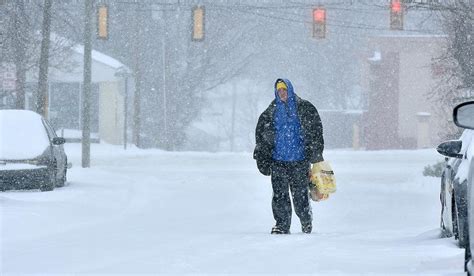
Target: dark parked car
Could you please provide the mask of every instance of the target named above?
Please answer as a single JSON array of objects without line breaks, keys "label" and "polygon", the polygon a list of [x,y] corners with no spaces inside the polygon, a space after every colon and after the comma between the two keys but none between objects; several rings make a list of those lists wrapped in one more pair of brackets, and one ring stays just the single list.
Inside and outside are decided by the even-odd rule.
[{"label": "dark parked car", "polygon": [[471,143],[470,142],[474,134],[473,130],[464,130],[459,140],[453,140],[442,143],[437,148],[438,152],[446,156],[446,163],[441,176],[441,187],[440,198],[442,207],[441,218],[441,226],[444,236],[449,237],[454,236],[459,242],[460,247],[466,247],[468,242],[468,234],[467,207],[467,175],[462,173],[465,168],[467,163],[464,157]]},{"label": "dark parked car", "polygon": [[[474,181],[474,162],[473,158],[474,154],[474,146],[469,147],[464,155],[466,166],[460,170],[458,174],[462,174],[466,177],[468,185],[467,193],[468,211],[469,237],[474,237],[474,189],[473,185]],[[454,123],[458,126],[464,128],[474,130],[474,101],[469,102],[466,102],[459,105],[454,108],[453,115]],[[465,262],[465,268],[469,275],[473,274],[474,267],[471,253],[474,249],[474,239],[468,239],[468,246],[466,247]],[[470,145],[474,144],[471,139]]]},{"label": "dark parked car", "polygon": [[38,188],[42,191],[50,191],[65,184],[67,172],[67,157],[64,151],[63,146],[65,139],[57,136],[55,132],[47,120],[38,114],[34,112],[26,110],[0,110],[0,188],[2,191],[10,189]]},{"label": "dark parked car", "polygon": [[[473,185],[474,181],[474,141],[474,136],[470,134],[470,138],[466,137],[462,140],[464,152],[459,151],[459,145],[453,142],[452,143],[444,144],[444,149],[445,155],[460,158],[461,161],[457,169],[456,176],[463,181],[466,181],[466,190],[465,203],[467,207],[467,227],[468,234],[466,237],[467,246],[465,252],[465,269],[470,276],[474,270],[471,253],[474,249],[474,238],[469,238],[474,236],[474,189]],[[453,111],[453,115],[454,123],[458,126],[467,129],[463,133],[474,131],[474,101],[469,101],[456,106]],[[461,152],[462,156],[459,155]]]}]

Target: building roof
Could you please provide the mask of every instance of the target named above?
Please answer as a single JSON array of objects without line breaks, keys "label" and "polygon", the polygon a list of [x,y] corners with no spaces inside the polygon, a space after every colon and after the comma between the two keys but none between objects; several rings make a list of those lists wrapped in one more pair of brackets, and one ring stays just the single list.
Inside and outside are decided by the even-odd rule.
[{"label": "building roof", "polygon": [[[115,69],[123,68],[127,68],[128,69],[129,68],[119,61],[101,52],[94,50],[92,50],[92,60],[99,62],[103,64],[111,67]],[[73,47],[72,48],[73,51],[81,55],[85,54],[84,53],[84,46],[79,44],[78,44]]]}]

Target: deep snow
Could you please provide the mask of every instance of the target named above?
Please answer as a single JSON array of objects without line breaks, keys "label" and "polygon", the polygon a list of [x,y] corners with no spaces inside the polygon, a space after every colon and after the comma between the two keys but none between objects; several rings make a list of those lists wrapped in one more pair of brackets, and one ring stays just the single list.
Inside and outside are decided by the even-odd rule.
[{"label": "deep snow", "polygon": [[313,203],[315,233],[310,235],[302,234],[298,219],[293,215],[292,234],[287,236],[273,236],[268,233],[274,224],[271,211],[271,188],[269,178],[259,174],[250,153],[169,153],[156,150],[128,150],[108,145],[92,145],[92,169],[80,169],[80,146],[75,144],[66,145],[67,153],[74,166],[69,172],[69,181],[66,187],[43,193],[36,191],[13,191],[0,193],[1,221],[1,272],[5,274],[14,273],[92,273],[97,274],[136,273],[252,273],[285,274],[292,273],[349,274],[364,274],[463,275],[463,250],[457,248],[454,238],[439,239],[439,178],[422,177],[423,167],[442,158],[432,150],[360,152],[354,151],[326,151],[325,156],[333,165],[338,183],[338,191],[325,202]]}]

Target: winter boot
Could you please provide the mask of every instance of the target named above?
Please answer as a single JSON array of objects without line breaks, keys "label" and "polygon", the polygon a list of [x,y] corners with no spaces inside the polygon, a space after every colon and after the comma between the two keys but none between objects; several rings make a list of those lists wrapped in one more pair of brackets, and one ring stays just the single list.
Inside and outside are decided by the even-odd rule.
[{"label": "winter boot", "polygon": [[278,226],[274,226],[271,231],[271,234],[290,234],[290,231],[289,230],[285,230]]},{"label": "winter boot", "polygon": [[303,233],[310,234],[312,231],[312,224],[310,223],[306,223],[308,224],[302,224],[302,231]]}]

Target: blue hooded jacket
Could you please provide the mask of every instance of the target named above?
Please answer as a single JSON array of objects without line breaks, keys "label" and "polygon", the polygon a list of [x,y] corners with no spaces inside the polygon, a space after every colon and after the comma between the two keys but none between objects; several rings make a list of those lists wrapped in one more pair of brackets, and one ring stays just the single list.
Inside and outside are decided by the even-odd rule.
[{"label": "blue hooded jacket", "polygon": [[276,108],[274,114],[275,138],[275,145],[272,157],[274,160],[285,161],[300,161],[305,158],[304,147],[304,141],[301,124],[297,112],[297,106],[296,97],[291,82],[286,79],[282,79],[288,87],[288,98],[286,103],[279,98],[275,82],[275,98]]}]

